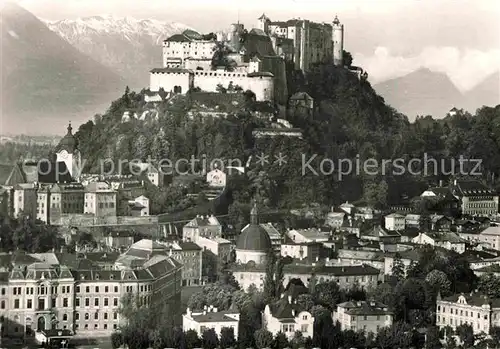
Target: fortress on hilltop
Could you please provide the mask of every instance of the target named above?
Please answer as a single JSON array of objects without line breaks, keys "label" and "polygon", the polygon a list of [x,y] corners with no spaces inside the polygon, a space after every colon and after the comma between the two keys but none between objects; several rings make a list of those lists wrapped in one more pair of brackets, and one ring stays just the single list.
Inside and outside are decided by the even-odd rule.
[{"label": "fortress on hilltop", "polygon": [[182,94],[192,90],[208,92],[234,92],[250,90],[254,93],[257,101],[270,101],[285,104],[288,96],[286,76],[286,64],[292,64],[296,70],[308,71],[312,64],[332,59],[334,65],[343,66],[343,27],[336,16],[332,24],[317,23],[302,19],[293,19],[283,22],[279,21],[273,22],[264,14],[257,19],[257,27],[247,31],[241,23],[232,24],[230,33],[209,34],[203,35],[192,30],[186,30],[182,33],[173,35],[163,42],[163,67],[150,70],[150,92],[157,92],[162,89],[167,93]]}]

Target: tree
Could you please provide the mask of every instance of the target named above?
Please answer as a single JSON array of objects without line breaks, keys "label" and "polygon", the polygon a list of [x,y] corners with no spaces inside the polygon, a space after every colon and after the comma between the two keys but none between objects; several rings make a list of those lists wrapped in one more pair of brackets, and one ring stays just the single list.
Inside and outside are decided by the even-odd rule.
[{"label": "tree", "polygon": [[500,297],[500,278],[495,275],[496,274],[490,273],[486,273],[488,274],[481,275],[478,282],[478,291],[483,294],[493,298],[497,298]]},{"label": "tree", "polygon": [[266,269],[265,277],[264,279],[263,294],[265,302],[268,304],[277,298],[276,291],[277,288],[276,283],[277,283],[275,277],[276,277],[275,273],[275,269],[277,261],[276,255],[273,250],[269,250],[267,254]]},{"label": "tree", "polygon": [[353,62],[353,58],[351,54],[347,51],[343,50],[343,64],[348,67],[351,67]]},{"label": "tree", "polygon": [[273,337],[272,333],[265,329],[260,329],[256,331],[255,331],[254,335],[255,339],[255,343],[257,347],[257,348],[262,349],[271,347],[273,343]]},{"label": "tree", "polygon": [[440,349],[442,346],[439,337],[439,329],[435,326],[428,326],[427,329],[425,347],[425,349]]},{"label": "tree", "polygon": [[303,347],[305,343],[305,339],[300,331],[295,331],[294,336],[291,342],[294,349],[298,349]]},{"label": "tree", "polygon": [[464,324],[457,326],[456,331],[456,332],[465,349],[469,348],[473,348],[475,340],[472,326],[468,324]]},{"label": "tree", "polygon": [[297,297],[297,303],[301,309],[303,309],[309,312],[314,305],[314,300],[313,295],[305,293],[307,294],[302,294]]},{"label": "tree", "polygon": [[223,93],[227,93],[227,90],[223,85],[219,83],[220,84],[217,84],[216,88],[216,92]]},{"label": "tree", "polygon": [[447,296],[450,292],[451,283],[445,273],[439,270],[434,269],[428,274],[425,279],[426,281],[436,293],[440,292],[442,296]]},{"label": "tree", "polygon": [[183,336],[179,336],[179,339],[177,339],[181,342],[180,346],[184,340],[185,344],[185,345],[187,349],[192,349],[200,347],[200,346],[202,342],[199,337],[197,332],[194,330],[187,330]]},{"label": "tree", "polygon": [[273,342],[272,349],[280,349],[288,347],[289,343],[287,338],[285,334],[281,331],[276,334],[276,335]]},{"label": "tree", "polygon": [[217,334],[213,328],[212,328],[205,330],[202,335],[202,345],[204,349],[214,349],[218,346],[219,340]]},{"label": "tree", "polygon": [[327,281],[318,284],[315,288],[315,291],[313,295],[316,304],[321,304],[333,311],[335,308],[337,303],[342,300],[342,293],[336,281]]},{"label": "tree", "polygon": [[236,344],[234,329],[229,327],[224,327],[221,329],[220,342],[221,349],[226,349],[232,347]]},{"label": "tree", "polygon": [[405,267],[403,262],[399,253],[396,253],[393,260],[392,270],[392,274],[398,282],[404,279],[405,273]]},{"label": "tree", "polygon": [[114,349],[120,348],[124,343],[123,342],[123,337],[121,333],[117,332],[113,332],[111,336],[111,342]]}]

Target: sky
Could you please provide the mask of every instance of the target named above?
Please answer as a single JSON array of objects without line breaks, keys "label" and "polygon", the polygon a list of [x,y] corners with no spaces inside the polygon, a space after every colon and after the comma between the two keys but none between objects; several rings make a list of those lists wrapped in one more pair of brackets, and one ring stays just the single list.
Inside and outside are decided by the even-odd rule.
[{"label": "sky", "polygon": [[422,67],[447,74],[460,90],[466,91],[500,68],[500,0],[302,0],[253,0],[249,1],[231,0],[34,0],[16,0],[19,4],[40,18],[54,20],[100,15],[129,16],[140,19],[154,19],[184,23],[203,33],[225,28],[239,19],[247,27],[254,27],[258,18],[263,12],[274,21],[292,18],[304,18],[319,22],[331,22],[336,14],[345,26],[345,49],[353,54],[355,65],[361,66],[368,72],[372,83],[404,75]]}]

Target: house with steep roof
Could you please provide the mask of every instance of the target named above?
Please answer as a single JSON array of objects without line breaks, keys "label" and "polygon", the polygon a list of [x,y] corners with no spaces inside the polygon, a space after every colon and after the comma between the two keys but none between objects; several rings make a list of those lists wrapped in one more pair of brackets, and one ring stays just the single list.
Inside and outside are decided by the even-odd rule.
[{"label": "house with steep roof", "polygon": [[339,321],[341,330],[346,331],[351,330],[356,332],[361,330],[366,335],[371,332],[376,335],[383,327],[391,327],[393,323],[393,313],[389,310],[387,305],[373,300],[367,301],[351,301],[338,304],[336,309],[333,313],[333,322]]},{"label": "house with steep roof", "polygon": [[233,330],[235,339],[238,339],[238,334],[240,314],[239,311],[227,310],[229,311],[219,311],[215,306],[205,306],[203,310],[192,310],[188,307],[185,314],[183,314],[182,327],[184,331],[194,330],[201,337],[206,330],[213,329],[219,337],[223,328],[232,328]]},{"label": "house with steep roof", "polygon": [[314,318],[311,313],[303,309],[297,304],[296,300],[293,300],[291,295],[282,294],[279,300],[266,306],[262,314],[262,327],[273,334],[273,337],[280,332],[285,334],[290,341],[294,336],[296,332],[300,332],[304,338],[313,337],[313,330]]},{"label": "house with steep roof", "polygon": [[443,215],[440,215],[434,214],[429,217],[430,224],[430,228],[432,231],[449,232],[451,228],[451,226],[452,220],[447,217]]},{"label": "house with steep roof", "polygon": [[222,233],[222,227],[219,221],[215,216],[212,215],[208,216],[198,215],[194,218],[183,227],[182,234],[182,240],[187,241],[197,242],[198,237],[212,238],[217,237],[221,237]]}]

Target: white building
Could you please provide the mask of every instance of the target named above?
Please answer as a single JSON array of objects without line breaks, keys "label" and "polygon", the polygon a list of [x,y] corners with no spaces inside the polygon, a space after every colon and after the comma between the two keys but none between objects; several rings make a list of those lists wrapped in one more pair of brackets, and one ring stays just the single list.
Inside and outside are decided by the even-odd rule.
[{"label": "white building", "polygon": [[[13,213],[16,218],[23,214],[27,215],[33,218],[37,217],[37,194],[36,189],[33,183],[21,183],[15,185],[13,189]],[[45,209],[49,209],[46,206]]]},{"label": "white building", "polygon": [[238,330],[240,314],[235,311],[220,311],[212,306],[209,307],[205,306],[205,309],[201,311],[193,311],[187,307],[186,314],[183,314],[183,331],[194,330],[201,337],[204,332],[209,329],[214,329],[219,337],[223,328],[233,328],[235,339],[238,339]]},{"label": "white building", "polygon": [[460,238],[458,234],[450,232],[446,233],[419,233],[416,237],[412,239],[412,242],[418,244],[423,245],[427,245],[440,247],[460,253],[464,253],[466,249],[466,245],[464,240]]},{"label": "white building", "polygon": [[339,321],[342,331],[352,330],[356,332],[358,331],[362,331],[366,334],[370,333],[377,334],[381,328],[392,326],[393,320],[393,314],[389,310],[387,305],[373,301],[364,301],[360,302],[345,302],[337,305],[337,310],[333,314],[333,322]]},{"label": "white building", "polygon": [[312,228],[310,229],[305,229],[295,230],[295,229],[287,231],[286,234],[293,242],[298,243],[321,242],[327,242],[330,238],[330,232],[323,232],[318,229]]},{"label": "white building", "polygon": [[84,208],[84,213],[91,214],[95,215],[97,217],[116,216],[116,192],[111,186],[111,185],[105,182],[91,182],[85,187]]},{"label": "white building", "polygon": [[475,335],[482,333],[489,334],[490,328],[500,326],[500,299],[496,298],[492,298],[476,293],[472,293],[468,295],[461,294],[443,298],[438,293],[436,313],[436,325],[441,329],[450,326],[455,330],[458,326],[467,323],[472,326]]},{"label": "white building", "polygon": [[149,216],[150,214],[150,200],[146,196],[142,195],[128,202],[133,216]]},{"label": "white building", "polygon": [[314,317],[308,312],[300,308],[292,299],[291,295],[282,294],[281,299],[274,303],[266,305],[264,312],[262,314],[262,327],[271,332],[274,336],[280,332],[284,333],[290,341],[294,336],[296,331],[301,332],[304,338],[313,337],[313,331]]},{"label": "white building", "polygon": [[220,223],[216,217],[212,215],[210,216],[204,216],[198,215],[192,220],[186,224],[183,228],[183,240],[198,243],[198,237],[213,238],[217,237],[221,237],[222,233],[222,227]]},{"label": "white building", "polygon": [[207,173],[206,179],[207,183],[210,187],[218,187],[218,188],[227,186],[226,185],[226,175],[224,172],[217,168],[216,168],[211,171]]},{"label": "white building", "polygon": [[405,216],[398,214],[394,213],[388,215],[384,217],[385,219],[385,228],[390,231],[395,231],[404,230],[406,225],[405,220]]}]

